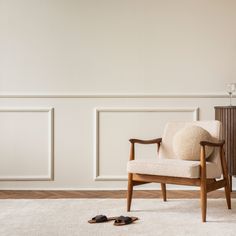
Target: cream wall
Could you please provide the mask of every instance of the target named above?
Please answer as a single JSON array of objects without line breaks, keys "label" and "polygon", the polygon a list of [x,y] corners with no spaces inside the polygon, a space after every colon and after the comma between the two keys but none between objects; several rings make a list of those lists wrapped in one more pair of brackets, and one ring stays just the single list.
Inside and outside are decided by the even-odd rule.
[{"label": "cream wall", "polygon": [[[0,0],[0,138],[2,145],[0,149],[0,189],[112,189],[125,187],[125,164],[128,157],[130,137],[153,138],[161,135],[165,122],[172,120],[191,120],[196,118],[196,109],[199,108],[199,119],[214,119],[214,106],[229,104],[225,94],[225,83],[235,81],[236,73],[236,1],[232,0],[180,0],[161,1],[127,0],[123,1],[105,0],[98,1],[92,0],[81,1],[63,0],[54,1],[20,0]],[[141,155],[153,156],[153,149],[143,150],[139,148]]]}]

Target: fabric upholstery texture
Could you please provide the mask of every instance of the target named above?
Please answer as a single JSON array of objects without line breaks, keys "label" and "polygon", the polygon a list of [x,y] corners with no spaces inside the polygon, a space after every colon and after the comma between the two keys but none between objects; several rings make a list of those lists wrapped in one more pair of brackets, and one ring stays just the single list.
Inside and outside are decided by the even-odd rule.
[{"label": "fabric upholstery texture", "polygon": [[[195,178],[200,178],[200,161],[179,160],[176,155],[173,148],[173,138],[178,131],[186,127],[191,125],[195,125],[201,127],[209,132],[212,138],[212,141],[215,142],[219,140],[221,128],[221,122],[214,120],[210,121],[205,121],[183,122],[170,122],[165,126],[161,144],[158,156],[156,159],[150,160],[146,159],[129,161],[127,165],[127,169],[128,173],[136,173],[153,175],[170,176],[180,177]],[[222,173],[219,148],[214,148],[212,153],[207,160],[207,178],[220,178]]]},{"label": "fabric upholstery texture", "polygon": [[[218,141],[220,137],[221,127],[221,122],[216,120],[212,120],[208,121],[204,121],[182,122],[171,122],[167,123],[164,129],[164,132],[162,136],[162,141],[159,152],[158,158],[161,159],[175,159],[177,158],[175,152],[174,154],[173,145],[173,138],[176,133],[180,130],[187,126],[192,125],[196,125],[206,130],[211,134],[213,141],[217,142]],[[222,172],[220,157],[219,149],[215,148],[213,152],[207,160],[208,162],[212,162],[216,164],[218,169]]]},{"label": "fabric upholstery texture", "polygon": [[[135,160],[129,161],[127,165],[127,169],[128,173],[133,173],[153,175],[168,176],[178,177],[195,178],[199,178],[200,176],[200,162],[198,161],[190,161],[174,159],[154,159],[152,160]],[[207,178],[219,178],[221,175],[221,171],[218,169],[216,164],[211,162],[207,162],[206,164],[207,170]]]},{"label": "fabric upholstery texture", "polygon": [[[200,154],[201,150],[200,141],[212,141],[212,138],[209,132],[201,127],[194,125],[189,125],[178,131],[175,135],[173,139],[173,149],[178,159],[186,160],[199,161],[200,159]],[[205,148],[206,158],[210,156],[213,150],[213,147],[206,146]]]}]

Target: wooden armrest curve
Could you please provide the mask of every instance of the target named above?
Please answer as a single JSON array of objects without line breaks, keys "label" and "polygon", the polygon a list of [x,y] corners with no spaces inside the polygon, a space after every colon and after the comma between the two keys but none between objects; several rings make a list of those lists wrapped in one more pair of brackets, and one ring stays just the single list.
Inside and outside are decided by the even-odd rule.
[{"label": "wooden armrest curve", "polygon": [[162,140],[162,138],[158,138],[156,139],[148,140],[134,139],[130,139],[129,141],[134,144],[134,143],[145,144],[160,144]]},{"label": "wooden armrest curve", "polygon": [[201,141],[200,144],[202,146],[208,146],[219,147],[223,147],[224,143],[225,145],[225,140],[220,140],[217,142],[213,142],[205,141]]}]

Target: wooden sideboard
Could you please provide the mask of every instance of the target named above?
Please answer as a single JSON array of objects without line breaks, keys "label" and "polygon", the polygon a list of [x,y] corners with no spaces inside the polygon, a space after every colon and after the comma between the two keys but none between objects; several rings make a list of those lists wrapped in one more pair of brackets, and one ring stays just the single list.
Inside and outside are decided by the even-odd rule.
[{"label": "wooden sideboard", "polygon": [[225,155],[227,160],[228,170],[230,177],[230,187],[232,192],[232,176],[236,176],[236,106],[216,106],[215,109],[215,119],[220,121],[222,122],[222,126],[221,139],[225,139]]}]

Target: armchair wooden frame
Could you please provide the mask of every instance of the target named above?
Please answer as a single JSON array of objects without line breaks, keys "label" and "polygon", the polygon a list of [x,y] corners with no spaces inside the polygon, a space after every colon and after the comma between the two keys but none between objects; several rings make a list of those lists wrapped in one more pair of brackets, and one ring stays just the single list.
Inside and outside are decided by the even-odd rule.
[{"label": "armchair wooden frame", "polygon": [[[167,199],[166,188],[166,184],[188,185],[191,186],[199,186],[200,188],[201,209],[202,215],[202,222],[206,222],[207,202],[207,193],[224,187],[225,193],[228,209],[231,209],[231,201],[229,181],[227,168],[226,161],[224,153],[224,145],[225,141],[223,140],[218,142],[208,142],[204,141],[200,142],[201,149],[200,160],[200,178],[186,178],[166,176],[150,175],[134,173],[128,173],[128,180],[127,203],[127,211],[130,211],[132,198],[133,186],[145,184],[154,182],[156,183],[160,183],[162,192],[163,200],[166,201]],[[205,147],[208,146],[212,146],[219,149],[220,154],[220,158],[222,169],[223,179],[219,180],[206,178],[206,168]],[[135,144],[157,144],[157,151],[158,153],[161,144],[162,138],[158,138],[156,139],[150,140],[130,139],[131,144],[130,155],[130,160],[135,160]]]}]

